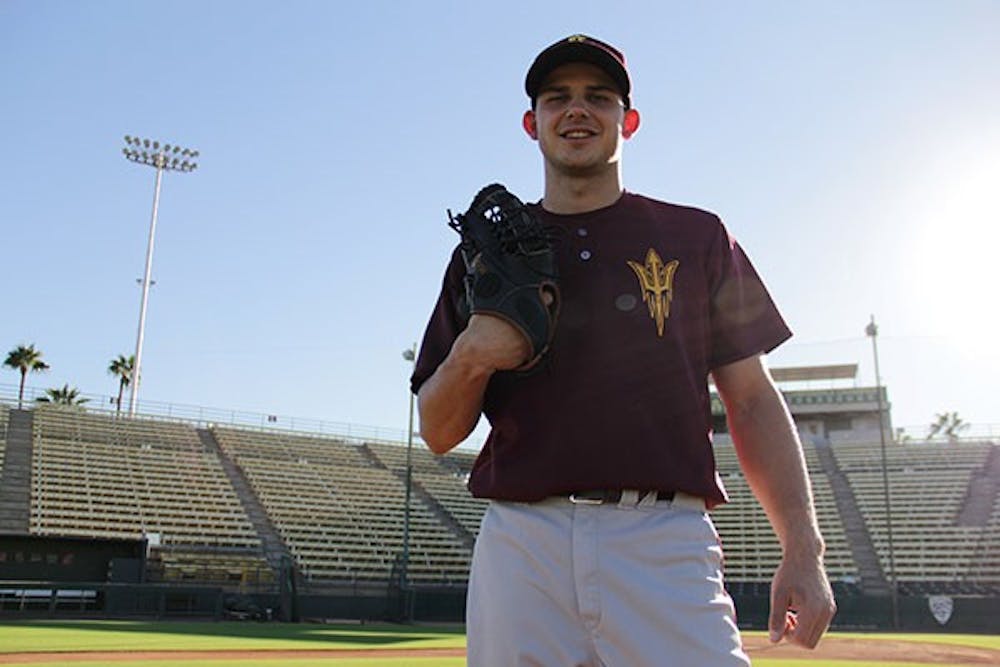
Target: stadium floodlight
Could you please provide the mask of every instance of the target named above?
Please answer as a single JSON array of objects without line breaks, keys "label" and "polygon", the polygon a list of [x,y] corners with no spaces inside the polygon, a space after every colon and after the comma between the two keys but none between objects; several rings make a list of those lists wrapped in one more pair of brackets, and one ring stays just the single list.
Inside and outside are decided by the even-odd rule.
[{"label": "stadium floodlight", "polygon": [[[121,150],[127,159],[138,164],[155,167],[156,173],[153,205],[146,254],[144,276],[141,282],[142,290],[134,365],[130,385],[131,389],[129,405],[129,415],[134,416],[136,412],[139,388],[141,381],[141,367],[146,315],[149,293],[156,224],[163,171],[191,172],[198,166],[193,161],[177,164],[177,160],[170,161],[167,156],[170,144],[160,145],[159,141],[151,141],[147,138],[141,138],[125,134],[124,139],[127,146]],[[178,147],[174,145],[173,151],[177,152]],[[198,151],[192,151],[196,156]],[[153,153],[148,153],[151,148]]]},{"label": "stadium floodlight", "polygon": [[[409,402],[409,417],[407,433],[406,473],[405,486],[404,521],[403,547],[400,580],[401,595],[403,602],[403,608],[404,618],[409,620],[408,570],[409,564],[411,498],[412,492],[412,454],[414,419],[414,394],[408,388]],[[415,342],[411,347],[402,352],[403,359],[410,362],[415,370],[417,346]]]},{"label": "stadium floodlight", "polygon": [[883,393],[879,367],[879,360],[877,344],[878,329],[873,314],[869,323],[865,328],[866,336],[871,337],[875,369],[881,456],[882,475],[889,562],[889,577],[891,600],[892,628],[899,629],[898,591],[894,555],[894,549],[892,523],[891,498],[888,474],[886,447],[883,399]]}]

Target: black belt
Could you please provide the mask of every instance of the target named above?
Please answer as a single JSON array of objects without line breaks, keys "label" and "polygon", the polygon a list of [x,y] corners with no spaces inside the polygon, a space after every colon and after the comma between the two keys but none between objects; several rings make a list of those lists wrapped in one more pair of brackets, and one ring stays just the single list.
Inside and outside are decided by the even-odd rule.
[{"label": "black belt", "polygon": [[[569,499],[573,504],[591,504],[595,505],[606,504],[615,504],[620,502],[624,492],[621,490],[593,490],[589,491],[574,492],[567,495]],[[657,500],[670,501],[674,498],[674,492],[655,492],[657,495]],[[652,491],[639,491],[640,500]]]}]

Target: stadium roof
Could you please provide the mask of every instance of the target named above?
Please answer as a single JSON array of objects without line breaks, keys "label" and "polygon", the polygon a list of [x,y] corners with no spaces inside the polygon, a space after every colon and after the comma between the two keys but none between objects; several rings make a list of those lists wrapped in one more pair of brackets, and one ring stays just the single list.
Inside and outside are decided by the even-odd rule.
[{"label": "stadium roof", "polygon": [[772,368],[771,375],[776,382],[792,382],[822,380],[855,379],[857,375],[858,364],[842,364],[838,365],[792,367]]}]

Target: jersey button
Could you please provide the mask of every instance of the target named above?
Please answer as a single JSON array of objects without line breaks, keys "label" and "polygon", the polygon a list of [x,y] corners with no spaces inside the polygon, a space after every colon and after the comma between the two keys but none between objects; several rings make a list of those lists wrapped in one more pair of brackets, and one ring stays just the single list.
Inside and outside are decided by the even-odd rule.
[{"label": "jersey button", "polygon": [[580,252],[580,258],[585,261],[590,259],[591,257],[591,252],[588,250],[584,250]]},{"label": "jersey button", "polygon": [[578,236],[582,237],[586,237],[588,234],[588,230],[585,228],[578,228],[577,231]]}]

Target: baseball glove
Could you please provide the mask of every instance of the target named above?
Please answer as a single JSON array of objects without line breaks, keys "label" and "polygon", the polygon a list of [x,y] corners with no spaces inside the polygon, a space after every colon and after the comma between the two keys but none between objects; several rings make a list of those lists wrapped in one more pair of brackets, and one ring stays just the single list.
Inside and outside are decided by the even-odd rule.
[{"label": "baseball glove", "polygon": [[553,340],[560,303],[555,256],[550,238],[540,223],[525,205],[502,185],[493,183],[478,192],[466,213],[454,216],[448,211],[449,225],[461,235],[460,249],[466,268],[465,283],[465,297],[470,314],[488,314],[502,318],[514,326],[527,340],[531,347],[531,359],[518,370],[530,368],[546,354]]}]

